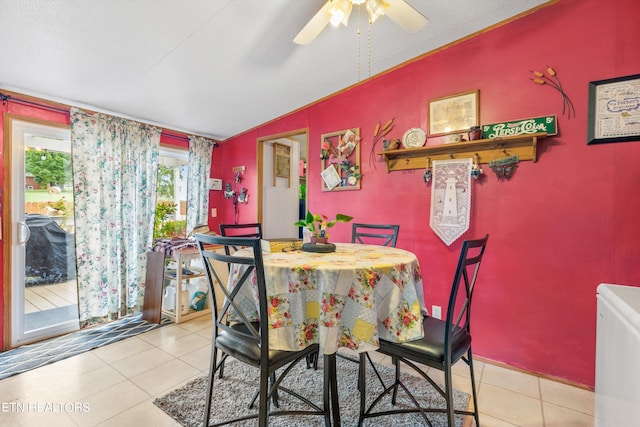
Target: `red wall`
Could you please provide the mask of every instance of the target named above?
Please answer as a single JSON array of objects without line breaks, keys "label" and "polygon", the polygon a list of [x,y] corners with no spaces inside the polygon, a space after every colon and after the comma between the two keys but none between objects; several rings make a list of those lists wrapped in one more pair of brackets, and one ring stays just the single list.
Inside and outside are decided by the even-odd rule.
[{"label": "red wall", "polygon": [[[401,225],[398,246],[417,253],[422,270],[427,305],[444,306],[462,238],[447,247],[429,228],[430,185],[423,182],[421,170],[388,173],[379,158],[374,167],[368,164],[375,124],[395,117],[395,127],[389,137],[400,138],[409,127],[426,127],[427,100],[479,88],[482,124],[557,114],[560,134],[538,143],[538,162],[521,162],[511,181],[499,181],[485,164],[485,177],[473,183],[471,227],[463,239],[491,234],[476,292],[473,316],[474,354],[534,372],[593,386],[595,357],[596,287],[601,282],[640,285],[639,228],[640,201],[635,192],[639,184],[640,144],[634,142],[587,145],[588,82],[640,73],[640,26],[636,25],[640,7],[638,0],[562,0],[549,7],[413,63],[226,141],[220,148],[222,162],[212,175],[231,181],[233,165],[247,165],[243,186],[256,195],[256,138],[302,128],[309,128],[308,190],[310,211],[332,215],[338,212],[352,215],[360,222],[397,223]],[[320,191],[320,134],[359,126],[363,140],[361,154],[362,187],[360,191],[327,193]],[[547,64],[554,67],[576,109],[576,118],[562,115],[562,97],[550,87],[532,84],[530,70],[544,71]],[[255,198],[241,207],[239,222],[256,220]],[[348,241],[351,228],[338,225],[332,229],[332,241]],[[221,221],[234,221],[230,201],[220,199]]]}]

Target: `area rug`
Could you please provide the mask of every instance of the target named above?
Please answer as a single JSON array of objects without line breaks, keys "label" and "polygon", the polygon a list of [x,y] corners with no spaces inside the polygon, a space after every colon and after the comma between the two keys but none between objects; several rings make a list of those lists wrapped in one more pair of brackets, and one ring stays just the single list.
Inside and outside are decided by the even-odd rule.
[{"label": "area rug", "polygon": [[137,314],[107,324],[79,331],[36,343],[19,347],[15,349],[0,353],[0,379],[14,375],[83,353],[83,352],[125,339],[171,323],[168,319],[164,319],[158,324],[142,320],[142,314]]},{"label": "area rug", "polygon": [[[211,415],[211,422],[223,420],[256,411],[247,409],[248,403],[257,389],[257,369],[232,359],[228,359],[225,365],[225,376],[222,380],[216,377]],[[160,398],[154,399],[153,403],[185,427],[201,426],[203,421],[204,399],[207,382],[206,376],[202,376]],[[359,412],[359,393],[357,387],[358,364],[341,358],[337,358],[338,387],[341,421],[343,426],[356,426]],[[308,369],[303,360],[290,372],[286,380],[286,386],[299,392],[320,406],[322,402],[322,368],[321,363],[317,370]],[[444,400],[425,380],[403,373],[405,383],[415,394],[419,401],[425,405],[444,407]],[[375,426],[408,426],[425,425],[424,421],[418,414],[401,414],[365,420],[364,425]],[[324,419],[320,416],[277,416],[269,419],[270,425],[279,427],[308,426],[324,427]],[[382,388],[381,384],[368,364],[367,379],[367,397],[370,404]],[[467,409],[470,395],[456,390],[454,394],[455,409]],[[300,408],[303,407],[285,393],[280,393],[280,408]],[[377,364],[378,369],[386,384],[390,384],[394,374],[391,368]],[[429,418],[433,426],[447,427],[446,418],[440,414],[429,414]],[[413,407],[403,391],[399,392],[397,407]],[[390,397],[386,398],[375,407],[379,409],[391,408]],[[255,419],[233,425],[252,426],[258,425]],[[462,416],[456,416],[456,426],[462,426],[464,420]]]}]

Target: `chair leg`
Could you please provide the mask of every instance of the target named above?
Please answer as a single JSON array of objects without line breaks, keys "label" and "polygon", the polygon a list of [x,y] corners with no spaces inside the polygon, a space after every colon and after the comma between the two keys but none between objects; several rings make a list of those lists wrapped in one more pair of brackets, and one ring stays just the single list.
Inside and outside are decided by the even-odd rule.
[{"label": "chair leg", "polygon": [[227,357],[227,354],[223,353],[222,352],[221,359],[217,368],[218,370],[218,376],[221,380],[223,377],[224,373],[224,369],[225,361]]},{"label": "chair leg", "polygon": [[259,390],[259,415],[258,417],[259,427],[268,427],[269,402],[268,396],[269,390],[269,381],[266,375],[266,368],[261,366]]},{"label": "chair leg", "polygon": [[358,423],[358,427],[362,427],[364,419],[364,415],[366,410],[366,362],[365,353],[360,353],[359,357],[358,380],[357,384],[360,395],[360,403]]},{"label": "chair leg", "polygon": [[306,358],[306,365],[307,369],[310,369],[312,365],[313,358],[312,355],[307,355]]},{"label": "chair leg", "polygon": [[470,376],[472,389],[472,393],[473,403],[474,407],[473,414],[475,421],[476,427],[480,426],[479,419],[479,413],[477,403],[477,397],[475,380],[472,355],[471,349],[469,349],[468,354],[468,363],[470,371]]},{"label": "chair leg", "polygon": [[[259,390],[255,392],[255,393],[248,406],[248,409],[253,409],[255,403],[258,399],[260,395],[260,390]],[[272,401],[274,405],[274,407],[279,408],[278,393],[277,387],[273,392],[272,395]],[[276,374],[274,371],[270,376],[270,383],[272,388],[275,383],[276,381]]]},{"label": "chair leg", "polygon": [[308,355],[307,354],[306,361],[306,365],[307,369],[309,369],[313,367],[314,370],[317,370],[318,364],[319,352],[315,352]]},{"label": "chair leg", "polygon": [[[277,388],[276,388],[273,393],[272,397],[272,401],[274,405],[274,407],[279,408],[278,396],[278,392]],[[270,377],[271,384],[272,386],[275,384],[276,380],[276,374],[277,373],[273,372]]]},{"label": "chair leg", "polygon": [[395,380],[394,389],[392,395],[392,404],[395,405],[397,400],[398,386],[400,382],[400,361],[395,357],[392,358],[392,363],[394,364],[395,368]]},{"label": "chair leg", "polygon": [[212,395],[212,393],[216,371],[217,361],[217,350],[215,346],[212,346],[212,352],[210,360],[209,376],[208,381],[207,391],[205,403],[204,420],[203,426],[207,427],[209,426]]},{"label": "chair leg", "polygon": [[325,375],[329,375],[330,385],[330,393],[331,409],[333,421],[334,426],[341,426],[339,407],[338,401],[339,397],[338,396],[336,358],[336,354],[334,353],[332,354],[324,354],[325,371]]},{"label": "chair leg", "polygon": [[446,408],[447,412],[448,426],[455,426],[455,417],[453,397],[452,375],[451,364],[446,362],[444,366],[445,388]]},{"label": "chair leg", "polygon": [[[323,370],[323,407],[325,411],[325,427],[331,427],[332,420],[331,419],[331,399],[330,388],[333,387],[333,382],[336,381],[336,377],[332,377],[332,374],[328,368],[328,356],[325,356],[324,363],[325,361],[325,367]],[[319,353],[316,353],[316,358],[319,357]],[[335,374],[335,370],[333,373]]]}]

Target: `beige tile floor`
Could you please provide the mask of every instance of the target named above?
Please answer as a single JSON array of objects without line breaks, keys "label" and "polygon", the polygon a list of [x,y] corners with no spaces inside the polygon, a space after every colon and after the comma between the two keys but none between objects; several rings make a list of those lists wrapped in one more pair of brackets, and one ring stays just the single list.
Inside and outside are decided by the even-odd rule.
[{"label": "beige tile floor", "polygon": [[[173,324],[0,381],[0,426],[118,426],[178,426],[175,422],[152,403],[155,397],[159,397],[204,373],[208,366],[211,327],[209,318],[205,316],[179,325]],[[481,425],[486,427],[531,426],[551,427],[556,426],[593,426],[594,396],[592,392],[485,363],[476,362]],[[463,366],[456,366],[454,387],[468,392],[470,387]],[[389,360],[379,359],[383,364]]]}]

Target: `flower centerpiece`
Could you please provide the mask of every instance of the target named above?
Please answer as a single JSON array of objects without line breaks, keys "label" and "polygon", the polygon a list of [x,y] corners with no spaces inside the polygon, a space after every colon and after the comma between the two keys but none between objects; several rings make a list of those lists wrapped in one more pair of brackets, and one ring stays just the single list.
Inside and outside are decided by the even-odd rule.
[{"label": "flower centerpiece", "polygon": [[337,214],[335,219],[330,220],[326,215],[320,214],[312,214],[311,212],[307,212],[305,219],[297,221],[294,225],[299,227],[303,227],[311,233],[312,244],[322,243],[326,244],[329,237],[327,229],[332,227],[339,222],[350,222],[354,217],[342,214]]}]

